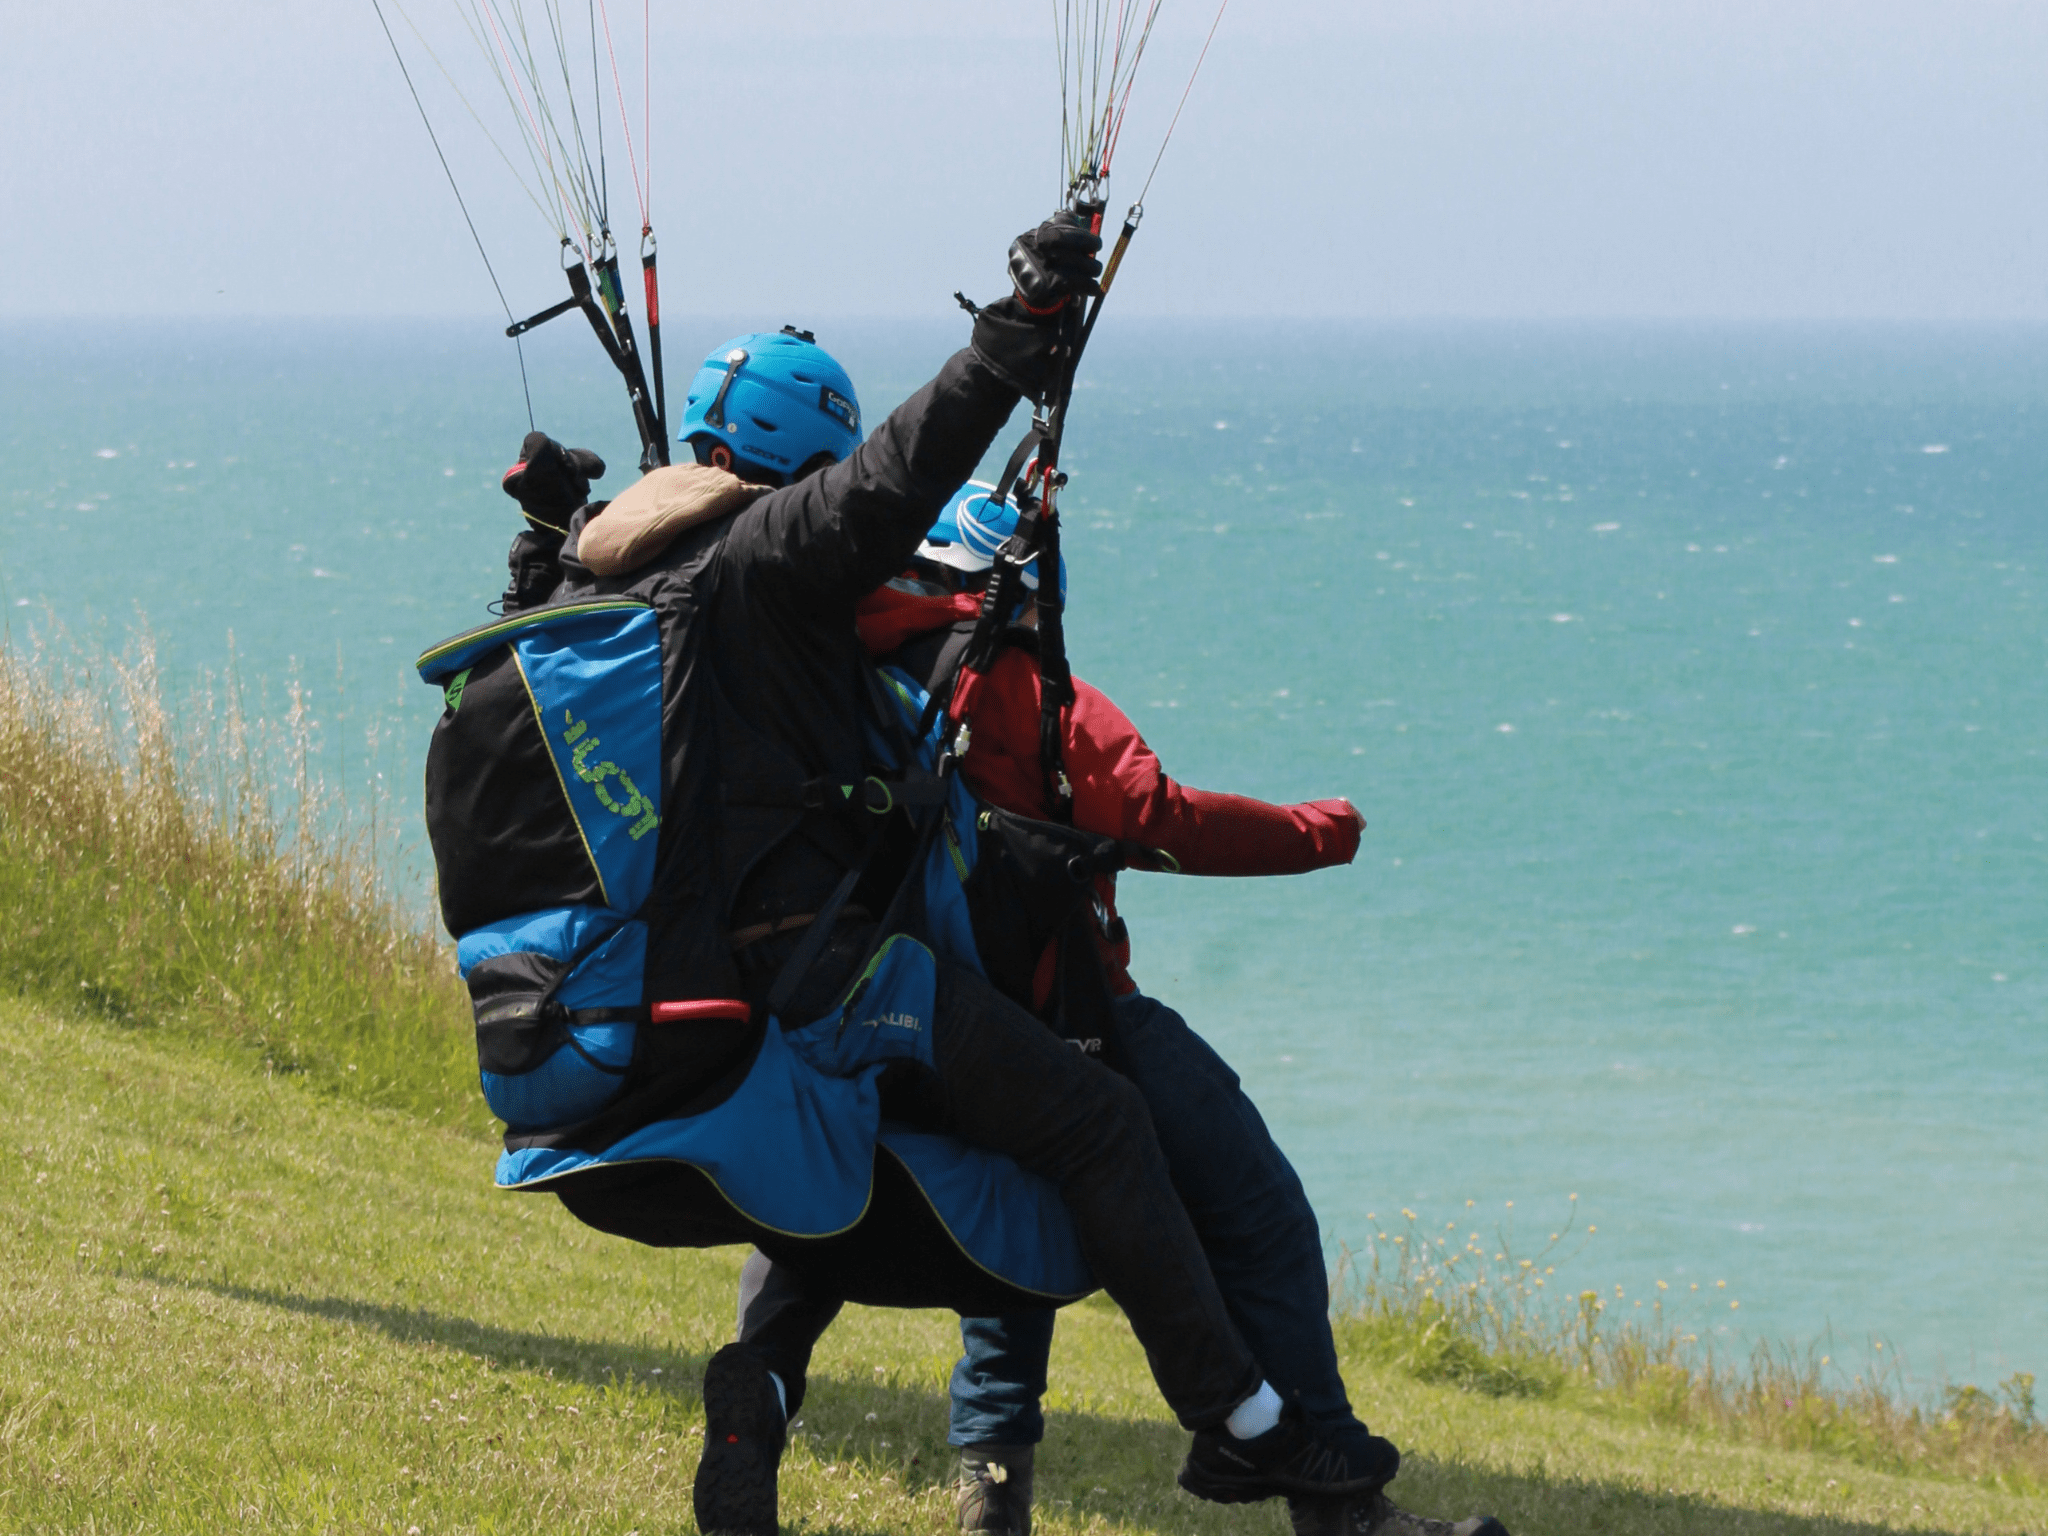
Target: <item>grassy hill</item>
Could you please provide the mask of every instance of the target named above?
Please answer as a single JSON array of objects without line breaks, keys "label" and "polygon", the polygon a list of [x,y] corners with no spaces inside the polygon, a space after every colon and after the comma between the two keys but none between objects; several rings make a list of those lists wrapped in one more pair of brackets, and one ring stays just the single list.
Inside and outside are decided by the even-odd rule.
[{"label": "grassy hill", "polygon": [[[685,1533],[702,1420],[697,1388],[707,1355],[730,1335],[739,1253],[644,1250],[581,1228],[550,1199],[493,1192],[491,1123],[476,1092],[466,1004],[439,943],[386,900],[364,847],[332,835],[293,716],[275,756],[230,706],[177,727],[158,702],[147,663],[84,674],[0,648],[0,1210],[0,1532]],[[1498,1327],[1493,1295],[1448,1287],[1449,1261],[1372,1292],[1338,1335],[1355,1403],[1407,1453],[1396,1497],[1428,1513],[1498,1512],[1519,1536],[1855,1536],[1866,1531],[2048,1533],[2048,1432],[2035,1421],[2030,1378],[2014,1378],[2006,1402],[1965,1387],[1942,1413],[1919,1413],[1870,1388],[1840,1396],[1794,1364],[1716,1372],[1651,1335],[1595,1332],[1597,1299],[1581,1297],[1580,1336]],[[945,1532],[952,1527],[943,1385],[958,1346],[950,1315],[850,1310],[828,1337],[784,1467],[784,1526],[805,1533]],[[1058,1332],[1038,1482],[1042,1531],[1285,1532],[1279,1506],[1225,1509],[1187,1499],[1171,1483],[1184,1446],[1115,1307],[1098,1299],[1067,1309]],[[297,788],[291,820],[271,810],[278,782]]]},{"label": "grassy hill", "polygon": [[[0,1529],[14,1531],[687,1532],[703,1361],[729,1334],[738,1252],[652,1252],[581,1229],[551,1200],[491,1191],[488,1142],[399,1111],[370,1107],[128,1028],[0,1002],[0,1117],[10,1129],[0,1188]],[[1346,1329],[1346,1373],[1366,1417],[1410,1451],[1397,1491],[1413,1506],[1444,1513],[1495,1509],[1519,1536],[1675,1533],[2043,1532],[2048,1502],[1957,1479],[1889,1475],[1849,1460],[1759,1447],[1549,1401],[1489,1398],[1373,1364],[1373,1339]],[[832,1332],[785,1467],[784,1525],[807,1532],[945,1531],[950,1527],[943,1383],[958,1341],[949,1315],[858,1310]],[[1069,1309],[1059,1329],[1040,1489],[1046,1531],[1283,1532],[1279,1506],[1226,1510],[1187,1499],[1170,1482],[1185,1440],[1162,1409],[1122,1318],[1100,1301]]]}]

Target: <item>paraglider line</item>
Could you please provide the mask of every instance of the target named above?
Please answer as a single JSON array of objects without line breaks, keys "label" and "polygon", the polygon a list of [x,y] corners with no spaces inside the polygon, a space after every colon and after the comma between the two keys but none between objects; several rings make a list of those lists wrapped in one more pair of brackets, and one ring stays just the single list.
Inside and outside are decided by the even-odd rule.
[{"label": "paraglider line", "polygon": [[[509,322],[516,321],[449,165],[378,0],[370,0],[405,80],[465,221]],[[523,356],[523,343],[515,338],[523,391],[528,412],[530,430],[534,429],[534,415],[528,378]]]},{"label": "paraglider line", "polygon": [[1221,0],[1214,20],[1166,133],[1158,153],[1137,201],[1142,206],[1192,89],[1229,1]]},{"label": "paraglider line", "polygon": [[609,24],[608,9],[601,0],[597,0],[597,10],[600,17],[614,81],[614,92],[618,102],[635,190],[641,213],[643,230],[648,227],[648,194],[643,190],[628,117],[619,78],[618,68]]}]

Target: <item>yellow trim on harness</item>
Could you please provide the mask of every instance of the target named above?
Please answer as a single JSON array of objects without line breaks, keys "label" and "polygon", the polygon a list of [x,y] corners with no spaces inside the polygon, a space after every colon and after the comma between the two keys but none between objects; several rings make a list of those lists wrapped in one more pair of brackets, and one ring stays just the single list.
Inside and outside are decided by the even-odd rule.
[{"label": "yellow trim on harness", "polygon": [[[868,1188],[860,1211],[851,1223],[832,1232],[800,1233],[777,1228],[744,1209],[720,1184],[711,1171],[691,1159],[674,1157],[651,1157],[608,1161],[512,1185],[493,1186],[502,1192],[529,1192],[589,1171],[594,1167],[620,1167],[659,1163],[679,1164],[696,1170],[719,1196],[744,1220],[766,1231],[796,1240],[823,1240],[842,1235],[860,1224],[872,1207],[875,1179],[871,1168]],[[886,1154],[902,1170],[948,1240],[971,1266],[1012,1290],[1062,1304],[1071,1303],[1093,1292],[1074,1293],[1040,1290],[1004,1276],[980,1262],[960,1240],[903,1158],[878,1139],[873,1146],[877,1154]]]},{"label": "yellow trim on harness", "polygon": [[877,672],[881,679],[898,697],[900,703],[911,721],[915,722],[921,715],[923,705],[912,697],[908,688],[885,670],[877,667]]},{"label": "yellow trim on harness", "polygon": [[876,1143],[876,1153],[887,1154],[903,1170],[908,1180],[931,1212],[939,1228],[970,1265],[1013,1290],[1064,1304],[1079,1300],[1092,1292],[1073,1293],[1043,1291],[1004,1276],[982,1263],[965,1247],[905,1159],[878,1139]]},{"label": "yellow trim on harness", "polygon": [[835,1237],[852,1230],[868,1213],[872,1205],[874,1182],[872,1170],[860,1212],[847,1225],[829,1232],[809,1233],[787,1231],[761,1220],[748,1211],[726,1192],[712,1173],[700,1163],[682,1157],[644,1157],[600,1162],[512,1185],[494,1185],[501,1192],[522,1192],[537,1189],[600,1168],[622,1167],[659,1163],[680,1164],[699,1172],[716,1193],[743,1219],[764,1230],[797,1240],[820,1240]]},{"label": "yellow trim on harness", "polygon": [[598,599],[585,602],[531,610],[473,629],[430,648],[421,654],[415,664],[416,670],[423,669],[439,657],[450,654],[501,634],[508,634],[543,621],[550,622],[561,617],[628,609],[650,610],[652,605],[640,599]]},{"label": "yellow trim on harness", "polygon": [[529,697],[542,738],[542,742],[563,793],[565,803],[598,883],[604,906],[612,906],[602,872],[581,823],[554,751],[547,739],[547,728],[542,711],[515,646],[509,652]]}]

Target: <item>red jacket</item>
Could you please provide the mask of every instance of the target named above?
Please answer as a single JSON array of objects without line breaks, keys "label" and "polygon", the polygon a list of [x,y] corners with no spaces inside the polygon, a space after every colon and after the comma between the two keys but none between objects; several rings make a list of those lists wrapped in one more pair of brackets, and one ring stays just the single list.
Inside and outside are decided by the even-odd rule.
[{"label": "red jacket", "polygon": [[[1328,800],[1288,806],[1189,788],[1169,777],[1132,722],[1104,694],[1075,677],[1075,699],[1066,712],[1064,766],[1074,790],[1074,824],[1085,831],[1144,844],[1170,855],[1185,874],[1245,876],[1291,874],[1350,862],[1358,851],[1359,829],[1342,800]],[[969,723],[972,737],[960,770],[974,792],[998,807],[1041,819],[1048,815],[1038,752],[1040,705],[1036,657],[1009,646],[986,674]],[[923,597],[884,587],[863,599],[856,614],[860,637],[872,655],[886,655],[916,636],[976,616],[979,596]],[[1129,974],[1128,934],[1115,913],[1115,875],[1097,879],[1104,921],[1098,940],[1113,993],[1123,995],[1137,990]],[[1050,985],[1050,966],[1041,965],[1040,990]]]}]

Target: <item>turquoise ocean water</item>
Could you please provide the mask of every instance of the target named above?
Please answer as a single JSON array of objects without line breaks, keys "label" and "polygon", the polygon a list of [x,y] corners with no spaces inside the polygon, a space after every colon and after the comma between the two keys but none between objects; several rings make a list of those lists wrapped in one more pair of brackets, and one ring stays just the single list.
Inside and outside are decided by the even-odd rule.
[{"label": "turquoise ocean water", "polygon": [[[1187,783],[1283,799],[1350,794],[1372,823],[1357,865],[1290,881],[1126,880],[1137,974],[1230,1056],[1298,1163],[1333,1239],[1355,1240],[1399,1211],[1540,1245],[1575,1195],[1598,1235],[1552,1284],[1595,1285],[1624,1310],[1666,1280],[1684,1323],[1720,1339],[1823,1339],[1856,1370],[1883,1337],[1922,1381],[2048,1369],[2048,624],[2048,331],[1115,325],[1097,336],[1070,434],[1071,635],[1076,670],[1118,698]],[[481,619],[515,522],[495,483],[526,425],[510,348],[485,325],[0,328],[0,595],[15,641],[52,624],[117,647],[144,615],[174,692],[235,656],[251,693],[275,713],[294,669],[309,693],[326,771],[360,791],[377,775],[408,820],[435,698],[407,670],[422,645]],[[617,387],[566,331],[528,348],[541,424],[612,458],[614,491],[636,457]],[[937,366],[958,326],[817,325],[852,369],[872,418]],[[696,355],[740,325],[670,320],[670,356]],[[402,877],[424,893],[417,847]]]}]

